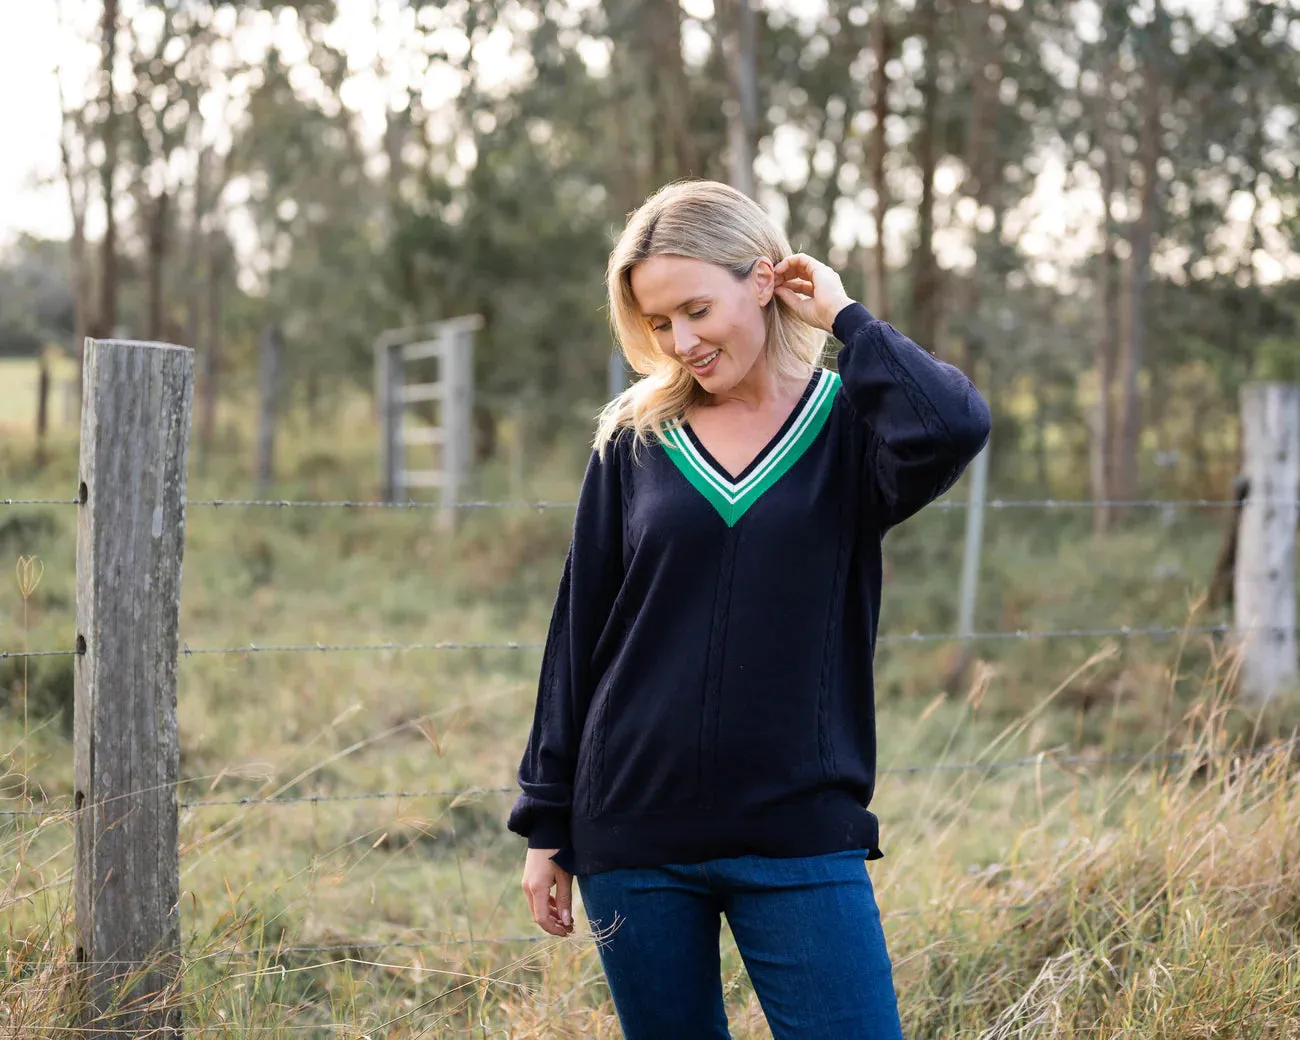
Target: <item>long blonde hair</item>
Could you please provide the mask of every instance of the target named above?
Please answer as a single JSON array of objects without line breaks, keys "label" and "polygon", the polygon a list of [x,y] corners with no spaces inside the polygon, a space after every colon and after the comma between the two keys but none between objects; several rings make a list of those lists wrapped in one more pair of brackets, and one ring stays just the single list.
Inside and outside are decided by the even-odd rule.
[{"label": "long blonde hair", "polygon": [[[650,196],[631,216],[610,255],[606,279],[611,323],[619,348],[633,371],[643,376],[601,410],[594,445],[601,454],[622,428],[632,429],[639,446],[660,435],[706,392],[687,371],[659,348],[632,292],[630,274],[635,265],[654,255],[673,254],[721,266],[741,280],[749,274],[757,257],[767,257],[774,265],[792,252],[786,237],[762,208],[741,192],[717,181],[694,180],[671,183]],[[825,333],[801,320],[775,295],[765,309],[767,361],[778,375],[796,377],[819,361],[826,343]]]}]

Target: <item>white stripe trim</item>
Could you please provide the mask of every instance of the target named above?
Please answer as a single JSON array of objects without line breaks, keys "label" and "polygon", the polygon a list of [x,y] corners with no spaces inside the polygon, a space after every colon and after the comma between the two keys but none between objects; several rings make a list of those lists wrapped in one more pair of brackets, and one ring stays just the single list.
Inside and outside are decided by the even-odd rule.
[{"label": "white stripe trim", "polygon": [[736,488],[745,490],[761,480],[793,447],[795,443],[813,421],[822,403],[829,395],[829,387],[832,381],[829,373],[823,371],[823,376],[799,419],[760,467],[746,477]]},{"label": "white stripe trim", "polygon": [[733,506],[744,497],[751,487],[763,479],[789,452],[794,444],[811,423],[824,401],[834,392],[835,374],[827,370],[822,370],[818,383],[796,421],[760,465],[739,483],[728,480],[702,457],[691,439],[681,427],[674,427],[668,431],[675,444],[714,488]]},{"label": "white stripe trim", "polygon": [[795,423],[759,467],[738,484],[729,481],[704,459],[684,431],[679,431],[678,441],[693,464],[732,506],[746,495],[753,485],[762,480],[790,451],[794,443],[811,423],[817,411],[833,389],[834,375],[824,369],[819,383]]}]

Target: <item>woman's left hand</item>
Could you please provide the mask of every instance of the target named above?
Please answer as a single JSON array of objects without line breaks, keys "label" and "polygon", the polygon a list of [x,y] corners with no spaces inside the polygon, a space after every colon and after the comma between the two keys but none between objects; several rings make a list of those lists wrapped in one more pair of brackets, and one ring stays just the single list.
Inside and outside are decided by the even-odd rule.
[{"label": "woman's left hand", "polygon": [[801,320],[830,333],[835,319],[844,307],[854,302],[847,294],[837,273],[827,265],[799,252],[782,260],[773,268],[776,279],[775,293]]}]

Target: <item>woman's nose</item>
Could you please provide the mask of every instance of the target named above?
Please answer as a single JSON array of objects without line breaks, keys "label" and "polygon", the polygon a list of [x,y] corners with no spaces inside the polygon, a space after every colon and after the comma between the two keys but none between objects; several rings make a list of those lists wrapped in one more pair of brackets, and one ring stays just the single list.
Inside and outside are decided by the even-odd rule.
[{"label": "woman's nose", "polygon": [[680,354],[688,353],[701,341],[687,325],[681,323],[674,323],[673,330],[675,350]]}]

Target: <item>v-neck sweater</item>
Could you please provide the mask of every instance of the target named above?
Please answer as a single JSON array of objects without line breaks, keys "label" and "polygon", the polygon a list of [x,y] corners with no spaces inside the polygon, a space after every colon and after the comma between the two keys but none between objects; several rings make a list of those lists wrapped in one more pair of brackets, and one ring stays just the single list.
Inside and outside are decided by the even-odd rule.
[{"label": "v-neck sweater", "polygon": [[818,368],[785,424],[743,472],[732,478],[683,423],[637,450],[627,429],[589,458],[545,646],[533,724],[517,777],[522,790],[507,823],[534,848],[559,849],[555,862],[578,875],[753,854],[795,858],[860,848],[869,859],[881,856],[878,822],[870,806],[875,788],[876,738],[872,667],[881,597],[881,541],[885,533],[951,487],[988,438],[991,417],[983,399],[965,376],[854,302],[837,315],[832,332],[841,343],[836,372]]}]

